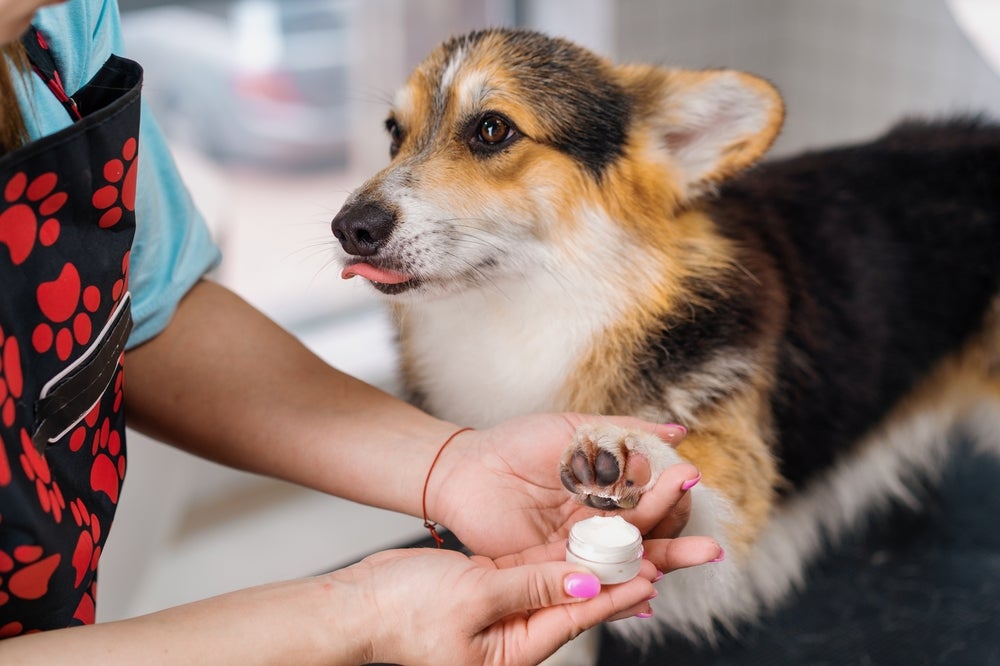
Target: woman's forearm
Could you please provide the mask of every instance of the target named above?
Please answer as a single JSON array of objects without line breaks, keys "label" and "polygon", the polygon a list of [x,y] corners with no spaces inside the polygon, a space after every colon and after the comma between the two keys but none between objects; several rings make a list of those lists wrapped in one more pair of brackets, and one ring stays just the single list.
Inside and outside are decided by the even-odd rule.
[{"label": "woman's forearm", "polygon": [[271,664],[357,664],[365,661],[372,618],[367,616],[371,609],[353,601],[354,590],[328,576],[250,588],[127,620],[35,633],[0,641],[0,663],[26,666],[68,663],[114,665],[237,664],[244,666]]},{"label": "woman's forearm", "polygon": [[126,354],[126,401],[129,425],[196,454],[235,467],[288,480],[361,502],[419,516],[423,478],[439,446],[457,426],[437,419],[357,379],[329,367],[292,336],[233,293],[208,281],[198,284],[182,302],[170,325],[158,337]]}]

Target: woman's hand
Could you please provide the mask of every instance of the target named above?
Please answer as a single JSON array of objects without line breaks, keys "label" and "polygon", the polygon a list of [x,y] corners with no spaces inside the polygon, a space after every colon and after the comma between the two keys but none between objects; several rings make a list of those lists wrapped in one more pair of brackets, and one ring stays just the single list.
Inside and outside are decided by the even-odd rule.
[{"label": "woman's hand", "polygon": [[356,612],[367,618],[368,649],[358,657],[366,661],[414,664],[494,664],[507,666],[536,664],[584,630],[606,620],[647,612],[657,568],[645,560],[639,576],[624,584],[601,587],[594,575],[562,560],[566,542],[560,541],[494,560],[482,556],[469,557],[453,551],[425,549],[390,550],[372,555],[358,564],[328,575],[354,592],[354,604],[337,608],[340,615]]},{"label": "woman's hand", "polygon": [[[512,420],[487,430],[461,433],[445,448],[430,475],[428,497],[433,508],[431,518],[437,517],[472,551],[492,557],[567,536],[574,522],[603,512],[578,503],[562,485],[558,473],[560,457],[581,423],[605,420],[626,427],[651,429],[671,446],[683,439],[685,429],[670,425],[658,426],[631,418],[610,418],[572,414],[555,415],[539,414]],[[619,512],[650,538],[676,537],[686,524],[690,511],[690,495],[684,488],[698,478],[698,471],[690,464],[678,464],[666,470],[636,508]],[[722,554],[717,542],[707,537],[685,537],[668,542],[646,545],[654,564],[663,572],[709,562]]]}]

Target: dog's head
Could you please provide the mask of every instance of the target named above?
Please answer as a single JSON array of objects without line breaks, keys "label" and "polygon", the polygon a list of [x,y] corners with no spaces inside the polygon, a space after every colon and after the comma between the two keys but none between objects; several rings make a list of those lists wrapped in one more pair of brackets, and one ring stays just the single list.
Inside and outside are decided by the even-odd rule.
[{"label": "dog's head", "polygon": [[346,255],[343,277],[363,276],[386,295],[437,295],[548,270],[567,252],[578,256],[600,246],[612,256],[618,243],[646,243],[669,227],[669,218],[710,187],[758,160],[777,136],[784,112],[777,90],[760,78],[730,70],[684,71],[637,65],[617,66],[572,43],[524,30],[495,29],[476,32],[444,42],[418,67],[398,93],[385,124],[390,138],[391,163],[353,193],[331,225]]}]

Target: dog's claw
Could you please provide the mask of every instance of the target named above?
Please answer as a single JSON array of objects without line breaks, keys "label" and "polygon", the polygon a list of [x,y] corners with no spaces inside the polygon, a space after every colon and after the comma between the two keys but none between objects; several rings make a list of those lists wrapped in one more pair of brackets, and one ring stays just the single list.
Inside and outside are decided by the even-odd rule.
[{"label": "dog's claw", "polygon": [[603,497],[595,495],[587,495],[585,502],[586,504],[594,508],[604,510],[611,510],[620,508],[617,500],[607,497]]}]

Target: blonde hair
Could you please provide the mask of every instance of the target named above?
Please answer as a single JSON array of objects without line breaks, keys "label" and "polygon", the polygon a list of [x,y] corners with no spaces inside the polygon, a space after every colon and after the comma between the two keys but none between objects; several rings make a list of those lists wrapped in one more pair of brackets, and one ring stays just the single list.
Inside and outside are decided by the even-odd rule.
[{"label": "blonde hair", "polygon": [[30,69],[25,49],[18,40],[0,47],[0,81],[0,154],[13,150],[25,144],[28,139],[27,131],[21,109],[14,89],[14,76],[21,76]]}]

